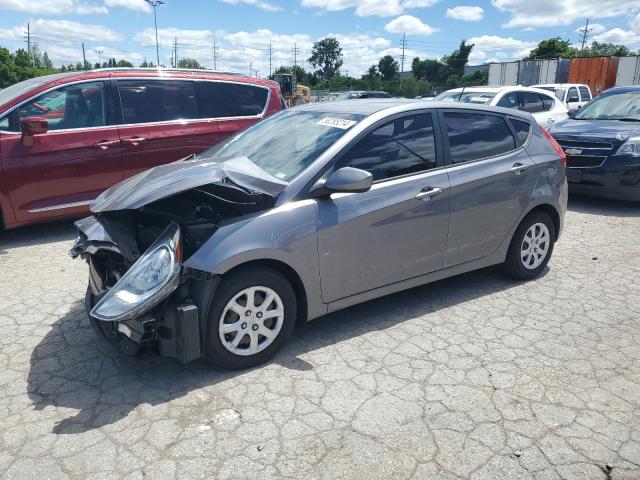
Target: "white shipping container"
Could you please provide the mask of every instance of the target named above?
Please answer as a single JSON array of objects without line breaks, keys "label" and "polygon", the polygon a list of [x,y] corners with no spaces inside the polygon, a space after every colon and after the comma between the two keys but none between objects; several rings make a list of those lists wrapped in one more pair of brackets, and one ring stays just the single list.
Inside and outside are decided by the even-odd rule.
[{"label": "white shipping container", "polygon": [[490,64],[489,69],[488,86],[500,86],[517,85],[518,79],[518,62],[507,62],[503,63],[494,63]]},{"label": "white shipping container", "polygon": [[542,60],[540,66],[540,74],[538,84],[546,84],[555,83],[558,63],[558,60]]},{"label": "white shipping container", "polygon": [[640,56],[633,57],[620,57],[619,60],[616,79],[616,86],[625,86],[640,85]]}]

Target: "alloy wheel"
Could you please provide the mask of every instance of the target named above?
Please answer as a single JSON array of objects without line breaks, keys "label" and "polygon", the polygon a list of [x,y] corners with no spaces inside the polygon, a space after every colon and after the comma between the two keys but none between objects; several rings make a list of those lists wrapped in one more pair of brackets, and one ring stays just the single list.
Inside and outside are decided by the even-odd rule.
[{"label": "alloy wheel", "polygon": [[524,236],[521,246],[521,260],[524,267],[530,270],[538,268],[544,261],[549,251],[550,245],[550,233],[548,227],[543,223],[535,223],[529,227]]}]

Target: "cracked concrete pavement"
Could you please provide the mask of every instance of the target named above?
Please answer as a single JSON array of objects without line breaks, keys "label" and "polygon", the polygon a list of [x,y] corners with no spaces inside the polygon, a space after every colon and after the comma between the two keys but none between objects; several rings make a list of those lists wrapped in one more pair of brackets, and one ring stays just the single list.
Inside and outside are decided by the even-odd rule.
[{"label": "cracked concrete pavement", "polygon": [[82,303],[88,267],[66,256],[74,234],[70,222],[31,227],[0,235],[0,477],[10,479],[266,478],[521,479],[640,479],[640,206],[572,198],[564,232],[545,275],[529,283],[512,282],[494,268],[450,279],[364,304],[296,328],[292,341],[270,364],[244,372],[222,372],[199,362],[183,365],[147,352],[134,359],[101,345],[85,319]]}]

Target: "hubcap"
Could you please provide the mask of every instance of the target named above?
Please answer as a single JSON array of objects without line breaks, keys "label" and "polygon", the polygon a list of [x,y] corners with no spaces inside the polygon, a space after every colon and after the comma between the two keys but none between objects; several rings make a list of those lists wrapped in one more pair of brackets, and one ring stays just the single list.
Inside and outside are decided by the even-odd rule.
[{"label": "hubcap", "polygon": [[219,336],[225,348],[233,354],[244,356],[252,355],[262,351],[272,344],[280,331],[284,320],[284,307],[280,296],[272,289],[262,286],[254,286],[243,290],[236,294],[226,305],[219,320]]},{"label": "hubcap", "polygon": [[527,231],[524,236],[521,247],[521,260],[525,268],[532,270],[538,268],[544,261],[548,253],[550,245],[550,234],[546,225],[542,223],[534,223]]}]

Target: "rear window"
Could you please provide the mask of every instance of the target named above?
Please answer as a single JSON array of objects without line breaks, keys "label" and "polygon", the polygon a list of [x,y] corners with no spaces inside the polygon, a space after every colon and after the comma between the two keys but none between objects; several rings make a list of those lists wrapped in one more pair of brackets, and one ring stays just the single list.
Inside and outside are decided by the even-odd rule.
[{"label": "rear window", "polygon": [[187,81],[165,80],[118,80],[118,87],[120,95],[124,120],[124,124],[146,123],[198,118],[198,107],[193,82]]},{"label": "rear window", "polygon": [[215,118],[234,117],[253,116],[260,115],[265,109],[268,97],[269,89],[253,85],[236,83],[216,82],[195,82],[200,112],[200,118]]},{"label": "rear window", "polygon": [[520,92],[519,94],[522,99],[522,110],[530,113],[534,113],[541,112],[545,110],[541,97],[538,94],[530,92]]},{"label": "rear window", "polygon": [[448,138],[451,162],[455,164],[494,156],[509,152],[515,149],[515,140],[503,117],[499,116],[480,113],[454,112],[445,112],[444,115]]},{"label": "rear window", "polygon": [[585,86],[580,86],[579,89],[580,95],[582,99],[582,101],[587,101],[591,100],[591,95],[589,89]]},{"label": "rear window", "polygon": [[529,123],[524,121],[513,119],[515,118],[510,118],[510,121],[514,129],[519,145],[525,144],[529,136],[531,127]]}]

